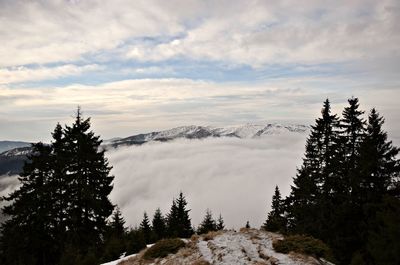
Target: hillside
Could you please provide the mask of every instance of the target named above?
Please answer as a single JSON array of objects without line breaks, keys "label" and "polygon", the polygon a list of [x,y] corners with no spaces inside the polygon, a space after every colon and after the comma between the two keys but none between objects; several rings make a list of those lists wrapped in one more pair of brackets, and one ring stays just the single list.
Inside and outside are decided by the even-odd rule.
[{"label": "hillside", "polygon": [[0,141],[0,153],[1,153],[8,150],[16,148],[25,147],[31,146],[29,145],[31,144],[27,142],[17,141]]},{"label": "hillside", "polygon": [[275,252],[272,246],[273,241],[282,239],[282,236],[278,234],[254,229],[242,229],[238,232],[230,230],[217,232],[212,232],[206,235],[198,236],[194,236],[189,240],[186,241],[186,246],[178,251],[176,254],[171,254],[166,257],[153,260],[146,260],[143,256],[146,250],[143,251],[138,254],[115,261],[103,264],[104,265],[127,265],[158,264],[171,265],[188,264],[205,265],[209,264],[228,265],[234,265],[238,264],[245,265],[249,264],[266,265],[280,264],[291,265],[334,265],[322,259],[317,259],[313,257],[295,253],[284,254]]}]

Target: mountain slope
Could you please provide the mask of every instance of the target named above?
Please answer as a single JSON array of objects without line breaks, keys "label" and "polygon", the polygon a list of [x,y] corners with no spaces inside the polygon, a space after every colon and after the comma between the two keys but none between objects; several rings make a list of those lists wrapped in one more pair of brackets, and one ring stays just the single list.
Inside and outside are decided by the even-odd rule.
[{"label": "mountain slope", "polygon": [[108,147],[109,145],[116,147],[122,145],[138,145],[152,141],[158,141],[162,142],[169,141],[180,138],[193,139],[202,139],[210,137],[225,137],[248,138],[253,138],[262,137],[268,135],[272,135],[288,133],[304,133],[308,131],[308,127],[304,125],[293,125],[271,124],[264,125],[246,124],[247,125],[224,127],[202,126],[190,125],[192,126],[183,126],[167,130],[135,135],[107,142]]},{"label": "mountain slope", "polygon": [[0,153],[2,153],[2,152],[16,148],[25,147],[27,147],[31,144],[27,142],[17,141],[0,141]]}]

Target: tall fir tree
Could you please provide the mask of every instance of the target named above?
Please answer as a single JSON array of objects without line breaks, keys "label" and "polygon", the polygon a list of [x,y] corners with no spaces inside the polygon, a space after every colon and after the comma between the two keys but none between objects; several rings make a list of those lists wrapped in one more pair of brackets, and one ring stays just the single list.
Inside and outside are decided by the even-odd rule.
[{"label": "tall fir tree", "polygon": [[32,144],[32,154],[28,158],[30,162],[25,164],[19,178],[22,186],[3,199],[11,203],[2,209],[3,213],[10,218],[1,226],[1,264],[52,264],[57,261],[57,257],[60,253],[56,253],[57,249],[52,247],[59,245],[52,233],[54,228],[52,227],[54,214],[52,206],[54,202],[52,195],[52,191],[48,189],[48,185],[51,181],[52,175],[52,147],[41,143]]},{"label": "tall fir tree", "polygon": [[387,140],[387,133],[382,128],[384,121],[374,107],[370,113],[368,119],[368,123],[366,135],[364,141],[361,145],[361,150],[360,173],[363,177],[361,185],[365,203],[366,202],[373,202],[380,201],[383,195],[389,192],[393,195],[399,196],[400,194],[397,190],[399,179],[400,164],[397,158],[399,152],[399,148],[393,147],[392,142]]},{"label": "tall fir tree", "polygon": [[361,253],[362,263],[367,264],[398,264],[398,253],[400,246],[397,239],[399,235],[400,227],[399,217],[400,209],[400,200],[398,187],[400,172],[400,162],[398,158],[399,148],[393,146],[391,141],[388,141],[387,134],[383,129],[384,120],[374,108],[369,113],[366,135],[360,149],[360,158],[361,192],[361,197],[363,213],[359,227],[361,227],[360,239],[361,245],[358,253]]},{"label": "tall fir tree", "polygon": [[360,178],[359,169],[360,151],[360,147],[365,135],[365,120],[361,116],[365,112],[359,110],[359,102],[358,98],[351,97],[353,98],[348,99],[349,106],[344,108],[340,125],[342,129],[341,136],[344,153],[344,173],[343,171],[344,178],[343,182],[347,184],[346,188],[350,194],[350,198],[355,204],[359,196],[360,188]]},{"label": "tall fir tree", "polygon": [[53,140],[49,146],[40,143],[32,145],[33,151],[20,176],[22,186],[5,199],[11,203],[2,209],[4,213],[9,216],[9,221],[2,226],[2,235],[0,239],[0,252],[2,264],[54,264],[63,263],[59,260],[69,262],[78,257],[82,259],[97,256],[91,250],[100,249],[106,230],[106,220],[114,208],[107,197],[113,188],[111,184],[113,177],[109,175],[110,168],[104,156],[104,151],[98,150],[101,143],[98,136],[94,136],[93,132],[87,132],[90,128],[90,119],[83,120],[79,108],[75,122],[71,127],[67,126],[63,129],[59,123],[52,134]]},{"label": "tall fir tree", "polygon": [[330,203],[333,207],[329,208],[331,223],[330,227],[327,231],[334,229],[337,230],[334,236],[324,235],[323,240],[331,245],[340,262],[347,263],[351,258],[352,253],[360,247],[360,223],[362,220],[362,213],[360,197],[360,189],[361,177],[359,168],[360,154],[360,146],[363,140],[365,133],[365,122],[362,117],[364,111],[359,110],[359,102],[358,98],[353,97],[348,100],[348,106],[344,108],[340,122],[340,139],[338,148],[335,167],[338,174],[334,175],[336,180],[333,187],[334,193],[328,198]]},{"label": "tall fir tree", "polygon": [[157,241],[166,237],[166,225],[165,220],[160,209],[161,208],[157,208],[154,214],[152,221],[152,226],[153,232],[155,239],[155,241]]},{"label": "tall fir tree", "polygon": [[280,192],[278,186],[275,187],[275,192],[272,198],[272,210],[269,212],[268,217],[264,224],[262,228],[268,231],[277,232],[277,231],[281,232],[285,232],[286,230],[286,219],[284,216],[284,201],[282,200]]},{"label": "tall fir tree", "polygon": [[68,173],[66,177],[69,184],[66,194],[69,198],[70,205],[67,209],[67,213],[70,217],[67,224],[70,229],[68,235],[68,240],[73,246],[78,248],[80,252],[84,253],[91,248],[97,248],[101,241],[102,236],[106,230],[107,218],[111,215],[114,206],[111,203],[108,196],[112,190],[112,182],[114,177],[109,175],[111,169],[104,154],[105,150],[101,150],[100,146],[102,142],[90,129],[90,118],[84,120],[79,107],[77,113],[74,123],[70,126],[66,126],[64,130],[66,150],[65,154],[67,162],[64,169]]},{"label": "tall fir tree", "polygon": [[306,144],[306,150],[302,165],[293,181],[294,184],[290,195],[285,202],[288,218],[288,229],[293,232],[309,234],[322,237],[329,234],[325,228],[331,225],[331,218],[330,213],[333,206],[329,199],[336,192],[341,191],[338,187],[338,170],[336,166],[337,156],[337,147],[340,143],[339,138],[339,120],[337,116],[332,114],[329,100],[327,99],[324,103],[321,111],[322,117],[316,119],[315,125],[311,127],[311,132]]}]

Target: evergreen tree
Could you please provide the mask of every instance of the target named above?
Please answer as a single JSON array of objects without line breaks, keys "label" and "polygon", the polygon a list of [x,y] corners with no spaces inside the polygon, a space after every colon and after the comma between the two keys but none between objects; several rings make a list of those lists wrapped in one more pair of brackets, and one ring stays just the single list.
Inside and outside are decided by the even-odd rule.
[{"label": "evergreen tree", "polygon": [[224,230],[225,228],[224,221],[221,214],[220,214],[218,219],[217,222],[217,227],[216,225],[217,230]]},{"label": "evergreen tree", "polygon": [[392,146],[392,142],[387,140],[387,133],[382,128],[384,121],[383,117],[380,117],[379,113],[373,108],[369,114],[368,121],[367,132],[364,141],[361,145],[361,152],[360,171],[363,178],[361,184],[365,202],[373,202],[380,201],[384,194],[389,192],[394,196],[393,189],[397,187],[396,183],[399,181],[400,164],[397,156],[399,152],[398,148]]},{"label": "evergreen tree", "polygon": [[51,182],[52,164],[51,154],[52,150],[50,146],[39,143],[32,145],[33,152],[28,158],[30,162],[25,164],[19,178],[21,183],[21,187],[10,194],[5,200],[12,203],[2,209],[3,213],[10,218],[1,226],[1,264],[53,264],[60,253],[54,253],[56,250],[52,247],[58,244],[52,234],[53,212],[52,206],[53,202],[51,191],[47,187],[48,183]]},{"label": "evergreen tree", "polygon": [[105,262],[117,259],[126,251],[126,234],[125,221],[121,213],[120,208],[116,207],[113,213],[111,221],[109,224],[108,233],[107,233],[104,245],[105,245],[104,250],[102,254],[102,260]]},{"label": "evergreen tree", "polygon": [[157,208],[153,217],[152,224],[153,232],[155,237],[155,241],[165,238],[166,234],[166,225],[165,220],[161,212],[160,208]]},{"label": "evergreen tree", "polygon": [[364,129],[365,121],[361,116],[365,112],[358,110],[359,106],[358,98],[353,97],[348,100],[349,106],[345,107],[342,115],[343,117],[341,121],[341,127],[343,130],[341,134],[342,142],[344,149],[344,159],[345,157],[344,166],[345,170],[344,175],[345,180],[342,180],[348,185],[347,189],[349,190],[351,197],[352,202],[356,203],[356,199],[359,197],[360,187],[359,161],[360,159],[360,146],[363,140],[365,132],[365,127]]},{"label": "evergreen tree", "polygon": [[104,151],[99,148],[102,141],[90,130],[90,118],[83,120],[80,109],[78,108],[77,116],[72,126],[66,126],[64,131],[66,148],[66,157],[69,161],[66,165],[67,178],[69,185],[67,192],[69,198],[70,206],[67,210],[67,214],[70,216],[68,225],[71,229],[69,231],[69,239],[72,245],[78,248],[83,253],[93,246],[98,246],[101,242],[101,235],[105,233],[106,227],[106,221],[112,212],[113,206],[108,198],[112,188],[111,183],[114,177],[109,175],[111,169],[104,155]]},{"label": "evergreen tree", "polygon": [[90,127],[90,119],[83,120],[79,108],[74,125],[64,129],[58,124],[52,134],[53,140],[49,146],[41,143],[32,145],[33,151],[20,176],[21,187],[5,199],[11,203],[2,209],[4,214],[8,215],[9,219],[2,227],[0,242],[1,264],[57,264],[67,260],[75,260],[71,257],[72,253],[75,258],[83,260],[98,256],[92,251],[100,249],[106,232],[106,220],[114,208],[107,197],[112,189],[111,183],[113,179],[109,174],[110,169],[104,156],[104,151],[99,151],[100,142],[99,137],[88,131]]},{"label": "evergreen tree", "polygon": [[142,229],[136,228],[130,230],[127,235],[126,243],[127,255],[137,253],[141,250],[145,248],[146,248],[146,242],[143,234],[141,230]]},{"label": "evergreen tree", "polygon": [[216,231],[218,230],[216,221],[214,220],[212,216],[212,212],[208,209],[206,210],[206,214],[203,220],[200,224],[197,230],[197,233],[200,234],[205,234],[211,231]]},{"label": "evergreen tree", "polygon": [[139,228],[140,228],[140,230],[143,234],[146,244],[152,243],[152,229],[150,225],[150,222],[148,216],[146,212],[144,212],[143,218]]},{"label": "evergreen tree", "polygon": [[331,108],[328,98],[324,103],[321,111],[322,117],[317,119],[315,125],[311,127],[311,132],[306,144],[306,150],[302,165],[293,181],[294,184],[290,195],[285,201],[285,207],[287,211],[288,223],[288,227],[290,231],[300,233],[310,234],[316,237],[322,237],[329,234],[324,228],[331,226],[331,209],[333,205],[330,198],[337,192],[341,192],[338,176],[339,172],[337,167],[338,155],[337,150],[340,143],[339,136],[339,121],[337,116],[331,114]]},{"label": "evergreen tree", "polygon": [[268,217],[264,224],[262,228],[268,231],[276,232],[278,231],[282,232],[286,231],[286,220],[284,216],[284,203],[282,199],[281,200],[281,195],[278,186],[275,187],[275,192],[272,198],[272,210],[269,212]]},{"label": "evergreen tree", "polygon": [[112,218],[110,225],[111,231],[113,235],[120,238],[124,237],[126,233],[125,222],[125,221],[119,208],[120,207],[116,207],[113,213]]},{"label": "evergreen tree", "polygon": [[360,153],[361,197],[363,213],[360,219],[360,225],[361,229],[359,237],[360,244],[359,249],[365,264],[397,264],[397,255],[400,245],[396,244],[398,233],[400,229],[399,215],[400,211],[400,201],[396,189],[400,172],[400,163],[397,157],[399,149],[392,146],[392,142],[387,140],[387,134],[382,128],[384,120],[375,109],[372,109],[369,115],[366,135],[360,149]]},{"label": "evergreen tree", "polygon": [[251,227],[249,221],[247,221],[245,227],[245,228],[250,229]]},{"label": "evergreen tree", "polygon": [[169,237],[174,237],[189,238],[193,234],[193,230],[191,225],[191,221],[189,217],[189,210],[186,209],[187,203],[185,198],[182,192],[180,192],[179,197],[173,201],[170,212],[167,217],[168,233]]}]

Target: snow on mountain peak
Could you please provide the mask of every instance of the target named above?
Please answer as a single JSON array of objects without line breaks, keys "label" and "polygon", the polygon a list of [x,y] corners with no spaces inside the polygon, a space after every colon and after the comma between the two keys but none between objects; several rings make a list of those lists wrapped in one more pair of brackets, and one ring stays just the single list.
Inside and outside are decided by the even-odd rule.
[{"label": "snow on mountain peak", "polygon": [[180,138],[195,139],[201,139],[209,137],[225,137],[248,138],[257,138],[269,135],[273,135],[287,133],[304,133],[308,131],[309,127],[305,125],[301,125],[291,124],[287,125],[272,123],[264,125],[247,123],[246,125],[219,127],[211,126],[197,126],[199,125],[181,126],[167,130],[142,134],[134,135],[129,137],[118,139],[114,141],[109,141],[110,144],[114,146],[124,145],[141,144],[152,141],[162,141],[160,142],[168,141]]}]

